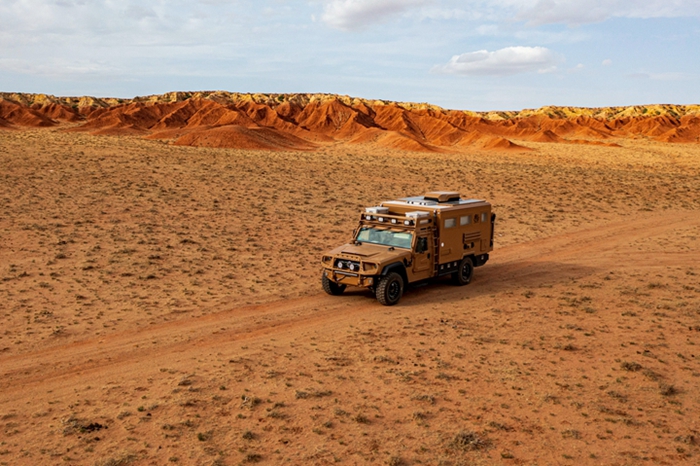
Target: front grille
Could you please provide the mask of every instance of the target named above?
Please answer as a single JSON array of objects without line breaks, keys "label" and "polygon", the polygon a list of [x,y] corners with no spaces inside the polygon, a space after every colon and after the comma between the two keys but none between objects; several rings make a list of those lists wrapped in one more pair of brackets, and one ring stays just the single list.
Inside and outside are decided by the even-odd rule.
[{"label": "front grille", "polygon": [[347,270],[354,272],[358,272],[360,269],[360,261],[355,261],[344,259],[337,259],[334,265],[336,269]]}]

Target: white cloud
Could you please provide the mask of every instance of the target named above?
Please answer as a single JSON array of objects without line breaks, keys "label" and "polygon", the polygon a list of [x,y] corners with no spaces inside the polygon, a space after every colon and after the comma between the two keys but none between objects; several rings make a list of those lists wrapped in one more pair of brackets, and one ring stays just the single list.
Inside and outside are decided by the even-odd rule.
[{"label": "white cloud", "polygon": [[691,79],[691,76],[686,73],[674,72],[652,73],[639,72],[639,73],[628,74],[627,77],[635,79],[648,79],[658,81],[682,81],[686,80]]},{"label": "white cloud", "polygon": [[322,20],[332,27],[344,30],[356,30],[408,12],[419,7],[418,18],[427,18],[439,20],[454,19],[472,21],[506,21],[516,19],[534,25],[560,23],[572,25],[600,22],[616,17],[636,18],[683,17],[700,17],[700,0],[493,0],[470,0],[466,2],[459,0],[326,0]]},{"label": "white cloud", "polygon": [[498,25],[492,24],[484,24],[475,28],[475,32],[479,35],[486,36],[495,36],[500,35],[501,31]]},{"label": "white cloud", "polygon": [[542,47],[533,47],[517,46],[505,48],[491,52],[483,50],[453,56],[446,65],[433,67],[433,72],[469,76],[505,76],[530,72],[547,73],[556,70],[556,66],[560,59],[549,49]]},{"label": "white cloud", "polygon": [[0,25],[0,87],[22,89],[25,81],[42,80],[48,83],[47,91],[62,82],[96,82],[103,79],[105,86],[137,77],[146,80],[155,75],[192,76],[196,71],[207,77],[223,74],[221,69],[235,62],[238,70],[252,59],[240,57],[245,53],[252,55],[256,47],[264,47],[265,38],[257,39],[253,45],[250,17],[256,16],[258,26],[277,20],[264,18],[259,8],[251,10],[241,7],[238,1],[208,0],[166,2],[159,0],[0,0],[0,18],[13,18]]},{"label": "white cloud", "polygon": [[115,66],[104,61],[72,60],[66,60],[58,58],[49,59],[40,63],[31,60],[15,59],[8,59],[0,58],[0,70],[8,72],[59,79],[67,79],[82,78],[92,79],[110,77],[124,77],[127,73]]},{"label": "white cloud", "polygon": [[[574,25],[603,21],[615,17],[640,18],[647,18],[700,16],[700,0],[694,0],[544,0],[522,0],[517,18],[528,22],[533,25],[559,23]],[[509,5],[513,3],[506,0]]]},{"label": "white cloud", "polygon": [[332,0],[330,3],[325,5],[322,20],[332,27],[347,31],[361,29],[372,23],[377,23],[383,21],[388,18],[402,14],[410,9],[431,3],[431,0]]},{"label": "white cloud", "polygon": [[611,59],[606,59],[602,61],[602,65],[605,66],[609,66],[613,63]]},{"label": "white cloud", "polygon": [[422,19],[441,20],[463,20],[474,21],[483,19],[483,13],[475,9],[466,10],[459,8],[443,8],[438,7],[434,8],[422,8],[419,13],[419,17]]},{"label": "white cloud", "polygon": [[151,45],[155,43],[165,44],[219,43],[224,32],[230,37],[234,26],[243,22],[234,2],[225,3],[219,0],[202,0],[188,3],[151,0],[10,0],[0,2],[0,18],[12,18],[12,21],[5,21],[0,29],[0,50],[9,43],[13,45],[57,45],[74,47],[81,42],[92,46],[107,45],[120,47]]},{"label": "white cloud", "polygon": [[570,28],[564,28],[560,31],[556,31],[551,28],[543,28],[539,29],[530,27],[518,28],[513,28],[512,22],[508,23],[503,22],[499,23],[492,23],[488,22],[469,29],[465,34],[476,36],[488,36],[515,39],[515,42],[526,43],[537,43],[543,45],[556,43],[559,44],[567,44],[584,42],[591,38],[591,34],[578,28],[574,29]]}]

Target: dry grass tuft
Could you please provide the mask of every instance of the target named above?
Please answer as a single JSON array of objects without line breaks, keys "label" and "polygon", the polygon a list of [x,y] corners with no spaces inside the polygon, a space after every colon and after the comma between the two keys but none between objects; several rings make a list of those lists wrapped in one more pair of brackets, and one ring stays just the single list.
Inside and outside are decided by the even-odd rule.
[{"label": "dry grass tuft", "polygon": [[484,449],[490,446],[491,442],[487,439],[483,438],[473,431],[461,431],[452,439],[450,446],[457,449],[471,451]]}]

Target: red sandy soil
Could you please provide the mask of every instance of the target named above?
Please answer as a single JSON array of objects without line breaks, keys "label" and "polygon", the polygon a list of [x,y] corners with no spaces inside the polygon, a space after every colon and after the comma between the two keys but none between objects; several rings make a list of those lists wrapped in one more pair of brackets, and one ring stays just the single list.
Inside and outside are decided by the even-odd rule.
[{"label": "red sandy soil", "polygon": [[382,147],[414,151],[441,152],[469,147],[477,149],[527,151],[527,141],[593,145],[620,146],[608,139],[647,138],[663,142],[694,143],[700,142],[700,106],[655,106],[597,109],[548,107],[518,112],[481,113],[447,110],[425,104],[372,101],[342,96],[296,94],[284,95],[234,94],[218,92],[187,94],[177,93],[118,101],[89,98],[62,98],[33,94],[0,94],[0,128],[43,127],[71,124],[70,131],[85,131],[95,135],[142,135],[152,139],[171,140],[177,145],[268,150],[313,150],[322,142],[375,143]]},{"label": "red sandy soil", "polygon": [[[173,145],[167,140],[142,138],[155,131],[186,130],[186,125],[163,107],[145,105],[155,117],[138,108],[120,117],[137,135],[99,136],[72,130],[101,117],[25,130],[14,119],[0,137],[0,465],[324,464],[455,465],[530,464],[573,465],[698,464],[700,453],[700,284],[700,147],[696,144],[670,144],[647,137],[602,139],[619,147],[518,140],[529,152],[479,148],[499,134],[473,135],[475,143],[449,146],[427,143],[435,152],[388,149],[380,143],[386,137],[411,139],[398,123],[391,132],[369,128],[377,139],[354,143],[333,142],[336,133],[321,121],[305,119],[317,138],[304,137],[305,128],[281,132],[290,139],[267,138],[274,151]],[[326,296],[320,288],[320,254],[348,240],[360,209],[382,200],[423,193],[432,189],[454,189],[469,197],[489,199],[497,216],[496,244],[489,263],[477,269],[472,284],[457,288],[442,280],[409,288],[397,307],[382,307],[367,291],[349,290],[341,297]],[[12,117],[36,122],[48,117],[34,109],[24,114],[8,103]],[[228,132],[212,104],[211,121],[201,115],[202,127]],[[303,139],[313,150],[287,150],[292,137]],[[244,126],[254,134],[268,134],[270,126]],[[298,118],[304,110],[290,105],[283,111]],[[158,128],[143,130],[142,121],[157,121]],[[362,125],[365,117],[357,116],[349,126]]]}]

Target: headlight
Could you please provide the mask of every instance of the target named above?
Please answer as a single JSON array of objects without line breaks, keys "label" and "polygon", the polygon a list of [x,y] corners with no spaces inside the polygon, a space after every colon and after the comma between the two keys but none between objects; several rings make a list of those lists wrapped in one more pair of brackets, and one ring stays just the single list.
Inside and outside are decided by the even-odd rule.
[{"label": "headlight", "polygon": [[376,271],[378,267],[377,264],[372,263],[368,263],[364,262],[362,266],[364,271],[367,272],[372,272]]}]

